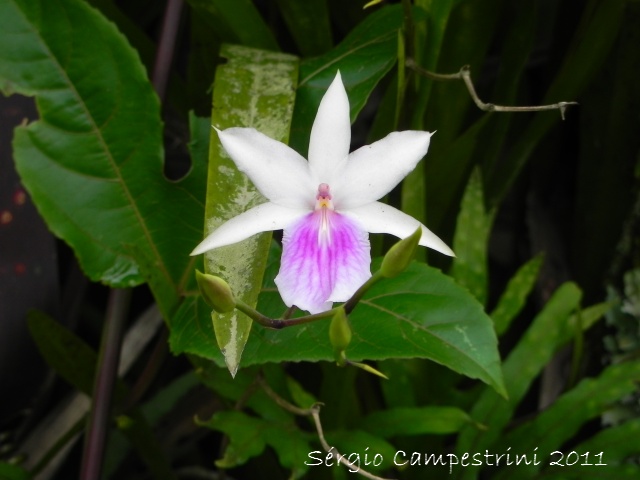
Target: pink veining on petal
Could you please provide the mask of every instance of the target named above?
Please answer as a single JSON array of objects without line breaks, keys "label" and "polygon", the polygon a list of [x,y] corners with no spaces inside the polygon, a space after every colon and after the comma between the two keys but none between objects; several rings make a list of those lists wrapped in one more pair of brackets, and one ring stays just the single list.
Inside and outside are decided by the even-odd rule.
[{"label": "pink veining on petal", "polygon": [[360,228],[357,223],[347,217],[327,208],[322,208],[307,215],[298,222],[284,230],[283,243],[283,251],[280,271],[275,280],[276,284],[285,303],[289,306],[294,305],[311,313],[317,313],[330,309],[334,301],[346,301],[370,276],[370,247],[367,232]]}]

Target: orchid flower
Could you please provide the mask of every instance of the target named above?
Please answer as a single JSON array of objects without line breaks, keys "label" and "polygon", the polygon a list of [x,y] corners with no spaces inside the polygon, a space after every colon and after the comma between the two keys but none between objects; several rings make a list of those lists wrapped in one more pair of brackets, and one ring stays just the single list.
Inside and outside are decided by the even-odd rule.
[{"label": "orchid flower", "polygon": [[376,201],[389,192],[412,170],[427,152],[431,136],[430,132],[416,131],[393,132],[383,139],[349,153],[351,132],[348,98],[339,71],[321,101],[311,132],[308,161],[291,148],[251,128],[231,128],[217,131],[222,145],[237,167],[249,177],[261,193],[269,200],[227,221],[208,236],[195,248],[191,255],[235,243],[262,232],[283,229],[283,250],[280,269],[275,282],[285,304],[290,307],[294,305],[313,314],[329,310],[334,302],[345,302],[370,276],[370,247],[368,233],[388,233],[404,239],[422,226],[421,244],[453,257],[453,252],[445,243],[414,218],[392,207]]}]

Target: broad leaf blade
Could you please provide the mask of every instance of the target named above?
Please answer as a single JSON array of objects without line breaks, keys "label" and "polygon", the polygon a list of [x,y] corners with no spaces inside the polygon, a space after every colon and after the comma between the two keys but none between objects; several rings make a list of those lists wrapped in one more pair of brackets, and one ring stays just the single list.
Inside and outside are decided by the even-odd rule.
[{"label": "broad leaf blade", "polygon": [[35,95],[42,120],[16,130],[14,149],[17,168],[38,209],[54,233],[65,240],[74,250],[84,271],[90,278],[114,286],[132,286],[148,280],[165,318],[170,318],[189,280],[185,275],[192,263],[187,254],[198,240],[203,210],[201,199],[204,191],[202,165],[193,164],[188,188],[181,182],[167,182],[163,175],[162,132],[159,104],[136,53],[112,24],[85,3],[73,0],[45,1],[12,0],[0,3],[0,83],[5,91]]},{"label": "broad leaf blade", "polygon": [[[395,358],[427,358],[472,378],[477,378],[490,385],[502,394],[504,390],[496,339],[491,319],[485,314],[480,304],[463,288],[438,270],[415,262],[405,272],[394,279],[381,281],[371,289],[350,316],[353,332],[352,342],[347,350],[348,358],[355,361]],[[328,322],[319,321],[276,331],[260,327],[254,328],[244,350],[241,366],[288,361],[334,361],[333,349],[328,338]],[[209,321],[203,316],[204,304],[194,300],[186,304],[181,313],[183,321],[191,321],[191,328],[182,330],[181,346],[188,347],[188,351],[220,362],[220,355],[211,348],[213,330],[205,324]],[[270,259],[265,272],[265,283],[258,307],[259,311],[274,318],[278,317],[286,310],[272,281],[279,268],[280,249],[274,246],[270,253]],[[373,270],[379,266],[379,259],[372,264]]]},{"label": "broad leaf blade", "polygon": [[[212,122],[217,128],[240,127],[254,127],[270,137],[286,143],[293,111],[294,95],[297,78],[297,59],[293,56],[234,46],[225,46],[221,53],[229,61],[217,69],[214,92]],[[265,201],[264,197],[257,191],[249,179],[237,169],[220,144],[217,134],[212,129],[206,209],[206,233],[210,233],[227,220]],[[232,245],[213,250],[206,254],[205,271],[221,276],[228,282],[235,295],[249,305],[255,305],[261,285],[271,237],[269,232]],[[228,368],[233,376],[237,371],[245,344],[251,330],[252,321],[242,313],[236,311],[225,314],[211,313],[217,342],[223,354]]]}]

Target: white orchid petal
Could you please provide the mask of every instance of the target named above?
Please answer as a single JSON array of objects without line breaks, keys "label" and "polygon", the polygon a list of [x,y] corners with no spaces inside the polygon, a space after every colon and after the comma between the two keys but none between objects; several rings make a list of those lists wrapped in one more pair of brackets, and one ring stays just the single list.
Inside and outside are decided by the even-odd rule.
[{"label": "white orchid petal", "polygon": [[337,172],[337,167],[349,154],[351,134],[350,113],[349,101],[339,71],[321,101],[311,132],[308,156],[310,167],[319,183],[326,183],[331,184]]},{"label": "white orchid petal", "polygon": [[302,217],[306,214],[309,210],[287,208],[270,202],[255,207],[231,219],[224,223],[204,239],[193,251],[190,255],[197,255],[216,248],[232,244],[243,240],[253,235],[263,232],[283,229]]},{"label": "white orchid petal", "polygon": [[361,148],[351,153],[341,174],[331,186],[334,194],[336,208],[347,209],[367,204],[377,200],[392,190],[408,173],[412,171],[427,152],[429,146],[431,134],[427,132],[417,131],[391,132],[387,137],[372,144]]},{"label": "white orchid petal", "polygon": [[217,132],[225,150],[240,170],[248,176],[260,192],[270,201],[283,206],[298,208],[305,206],[312,207],[315,199],[314,193],[317,188],[316,182],[312,181],[308,163],[305,159],[288,146],[265,135],[252,128],[231,128]]},{"label": "white orchid petal", "polygon": [[438,237],[414,218],[391,206],[378,202],[374,202],[367,205],[361,206],[347,211],[343,213],[357,221],[364,229],[371,233],[388,233],[400,238],[405,238],[412,234],[420,225],[422,229],[422,236],[419,243],[420,245],[431,248],[448,256],[455,256],[454,252]]},{"label": "white orchid petal", "polygon": [[324,219],[327,228],[323,229],[323,213],[319,210],[307,215],[297,222],[284,229],[282,258],[280,271],[275,282],[286,306],[294,305],[313,314],[328,310],[334,301],[346,301],[370,276],[370,247],[367,233],[349,218],[331,211],[326,211]]}]

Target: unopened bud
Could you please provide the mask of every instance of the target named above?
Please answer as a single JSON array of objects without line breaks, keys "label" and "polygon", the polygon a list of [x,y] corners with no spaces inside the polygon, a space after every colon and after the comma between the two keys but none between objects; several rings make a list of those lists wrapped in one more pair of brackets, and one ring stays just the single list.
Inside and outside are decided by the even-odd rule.
[{"label": "unopened bud", "polygon": [[235,300],[229,285],[222,278],[208,274],[204,274],[196,269],[196,279],[201,293],[206,303],[219,313],[224,313],[233,311],[236,306]]},{"label": "unopened bud", "polygon": [[412,235],[401,240],[394,244],[384,257],[380,269],[381,274],[387,278],[393,278],[405,270],[412,260],[422,235],[422,230],[420,226]]},{"label": "unopened bud", "polygon": [[334,348],[335,357],[338,364],[343,365],[346,359],[345,353],[344,353],[351,341],[352,334],[348,319],[344,308],[340,307],[332,319],[329,329],[329,335],[331,343]]}]

